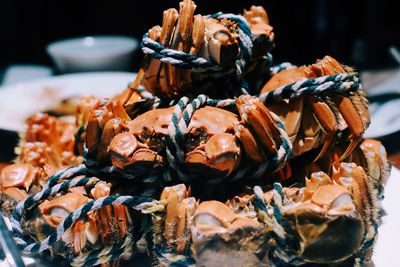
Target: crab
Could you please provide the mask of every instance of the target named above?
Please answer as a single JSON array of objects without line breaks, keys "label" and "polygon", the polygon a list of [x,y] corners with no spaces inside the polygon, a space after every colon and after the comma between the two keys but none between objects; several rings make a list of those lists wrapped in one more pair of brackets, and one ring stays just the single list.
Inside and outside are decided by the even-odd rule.
[{"label": "crab", "polygon": [[[107,206],[88,213],[85,218],[79,219],[62,235],[62,242],[57,245],[53,246],[53,252],[63,256],[76,255],[98,248],[98,247],[122,241],[132,231],[133,225],[132,218],[128,209],[124,206],[116,204],[115,205]],[[49,200],[45,200],[39,204],[34,217],[25,219],[22,223],[34,240],[40,241],[46,238],[49,233],[57,228],[68,215],[91,200],[110,195],[111,185],[99,180],[91,190],[84,187],[74,187],[64,194],[60,194]]]},{"label": "crab", "polygon": [[51,175],[51,173],[61,168],[80,163],[82,159],[74,153],[75,140],[74,135],[75,127],[74,120],[72,120],[68,117],[62,117],[58,118],[42,113],[37,113],[30,118],[28,122],[28,129],[22,136],[18,147],[15,149],[18,156],[17,161],[23,163],[27,163],[31,164],[35,167],[41,168],[46,175]]},{"label": "crab", "polygon": [[[379,222],[378,203],[376,196],[372,194],[373,190],[370,183],[370,179],[365,173],[363,168],[353,163],[342,163],[337,167],[333,167],[333,172],[331,176],[321,171],[312,173],[310,177],[305,179],[305,188],[283,188],[283,204],[281,208],[282,220],[281,224],[282,230],[275,227],[275,231],[284,231],[285,235],[285,240],[281,247],[274,248],[271,255],[292,264],[306,263],[329,264],[346,262],[356,257],[366,243],[375,241],[376,235],[374,224]],[[273,192],[264,192],[264,198],[267,204],[273,202]],[[364,255],[369,261],[371,252],[369,249]]]},{"label": "crab", "polygon": [[[206,172],[209,179],[217,179],[228,176],[238,169],[240,164],[250,161],[251,164],[260,164],[269,160],[275,156],[282,142],[282,138],[275,119],[259,99],[244,95],[238,98],[236,102],[240,121],[237,114],[223,109],[209,106],[202,107],[195,111],[185,133],[184,150],[184,162],[187,179],[197,179],[200,172],[203,176]],[[167,164],[166,142],[169,134],[168,129],[171,122],[174,107],[154,109],[146,112],[132,119],[119,119],[109,106],[115,105],[110,103],[100,109],[95,109],[89,119],[86,147],[88,148],[88,156],[92,155],[99,161],[110,163],[124,173],[148,175],[160,172]]]},{"label": "crab", "polygon": [[272,60],[267,56],[274,46],[274,35],[273,28],[270,24],[268,15],[264,8],[260,6],[251,6],[250,10],[243,10],[243,16],[248,22],[253,36],[251,61],[244,67],[243,75],[249,85],[250,93],[255,94],[259,91],[266,82],[265,72],[269,69]]},{"label": "crab", "polygon": [[28,119],[28,128],[24,136],[24,142],[43,142],[50,146],[54,152],[60,154],[65,151],[73,153],[74,151],[74,142],[75,144],[74,134],[75,128],[74,121],[67,117],[56,118],[56,117],[49,115],[45,113],[37,113]]},{"label": "crab", "polygon": [[[1,174],[0,179],[4,183],[7,179],[9,185],[3,193],[10,192],[20,192],[19,200],[22,200],[26,198],[28,194],[32,194],[38,192],[46,183],[48,177],[52,175],[58,170],[81,162],[81,158],[76,156],[69,151],[64,151],[59,154],[53,150],[53,147],[44,142],[20,142],[23,144],[19,148],[17,162],[6,167]],[[30,181],[24,187],[24,193],[23,195],[18,181]]]},{"label": "crab", "polygon": [[12,210],[17,202],[26,199],[28,195],[38,192],[45,185],[47,178],[58,170],[65,167],[80,163],[82,159],[74,154],[74,131],[75,127],[73,121],[66,117],[57,118],[53,116],[43,113],[37,113],[30,117],[28,121],[28,129],[21,137],[19,145],[15,150],[18,156],[15,163],[8,166],[2,170],[0,177],[0,191],[3,205],[3,210],[7,213]]},{"label": "crab", "polygon": [[218,201],[204,201],[199,204],[194,197],[190,197],[190,190],[183,184],[179,184],[171,187],[165,187],[159,199],[167,202],[166,209],[163,217],[154,217],[156,227],[154,231],[153,241],[156,248],[166,246],[178,259],[180,254],[195,258],[197,266],[217,266],[223,262],[231,266],[243,266],[243,264],[253,264],[259,261],[255,254],[262,254],[257,248],[261,249],[261,245],[265,239],[263,236],[262,226],[255,217],[250,218],[242,214],[236,214],[230,206]]},{"label": "crab", "polygon": [[192,218],[198,204],[195,198],[190,196],[190,190],[183,183],[178,185],[164,188],[160,196],[160,200],[164,200],[167,201],[165,216],[165,218],[158,227],[158,236],[155,237],[154,241],[156,245],[164,244],[177,253],[180,254],[188,253],[190,250],[191,241],[190,234],[190,227]]},{"label": "crab", "polygon": [[[225,69],[221,76],[213,79],[219,79],[227,73],[231,76],[234,72],[234,64],[239,58],[241,53],[238,41],[239,37],[239,32],[237,23],[228,19],[215,19],[210,16],[194,15],[196,4],[190,0],[183,0],[179,5],[179,12],[173,8],[165,10],[163,16],[162,26],[155,26],[148,31],[149,38],[167,48],[200,57],[221,66]],[[221,97],[221,92],[210,87],[202,88],[197,88],[196,84],[202,84],[203,79],[212,79],[210,74],[187,70],[169,64],[146,56],[142,67],[138,73],[136,79],[127,90],[126,99],[122,102],[126,105],[133,102],[131,98],[138,99],[134,96],[140,84],[153,94],[163,98],[175,99],[187,93],[195,95],[206,91],[207,95]],[[272,45],[264,45],[271,43],[273,39],[272,28],[269,24],[266,12],[262,7],[252,7],[250,11],[244,11],[244,20],[247,20],[254,37],[254,46],[252,60],[256,61],[268,52],[265,48]]]},{"label": "crab", "polygon": [[76,128],[75,129],[75,152],[79,155],[83,155],[83,146],[85,142],[86,136],[86,129],[90,114],[96,105],[101,99],[91,96],[86,97],[82,97],[76,106],[75,118],[76,116],[75,124]]},{"label": "crab", "polygon": [[[343,154],[339,161],[347,157],[357,145],[361,139],[362,135],[369,125],[370,121],[365,94],[361,89],[351,93],[347,96],[336,95],[330,94],[322,96],[312,96],[290,100],[284,100],[279,103],[268,105],[269,109],[281,117],[285,125],[286,130],[293,143],[293,156],[296,156],[319,146],[324,143],[316,160],[323,156],[329,148],[334,142],[337,133],[342,131],[348,128],[350,132],[350,144]],[[306,78],[312,78],[341,73],[355,73],[352,69],[339,63],[331,57],[327,56],[311,65],[284,70],[273,76],[262,88],[261,93],[269,92],[280,87],[300,80]]]},{"label": "crab", "polygon": [[269,52],[271,46],[274,39],[273,27],[270,24],[269,18],[267,13],[262,6],[256,6],[252,5],[250,10],[243,10],[243,16],[249,24],[249,26],[254,37],[252,52],[252,56],[253,60],[258,59],[265,55],[265,54]]},{"label": "crab", "polygon": [[124,130],[123,120],[130,120],[129,116],[125,114],[125,110],[119,108],[118,104],[108,99],[104,99],[96,104],[89,116],[87,125],[86,140],[85,144],[88,151],[88,156],[95,158],[97,160],[108,160],[109,156],[107,152],[108,147],[113,137]]},{"label": "crab", "polygon": [[[180,3],[180,8],[179,12],[173,8],[164,11],[162,27],[156,26],[149,30],[149,37],[155,41],[166,47],[194,55],[201,56],[209,60],[211,59],[218,64],[229,65],[233,64],[239,52],[239,46],[235,37],[229,28],[232,23],[228,21],[220,22],[215,19],[210,18],[206,18],[201,15],[193,16],[196,6],[192,0],[185,0]],[[166,96],[170,98],[174,98],[186,91],[185,87],[187,87],[193,82],[190,71],[188,71],[164,64],[157,60],[151,59],[147,59],[148,62],[142,71],[143,75],[138,75],[136,79],[141,79],[144,87],[155,95]]]},{"label": "crab", "polygon": [[168,133],[168,127],[172,114],[173,108],[167,108],[165,109],[156,109],[147,112],[126,123],[127,131],[117,134],[111,141],[108,149],[109,149],[112,164],[120,169],[130,168],[133,170],[141,170],[146,173],[159,170],[165,165],[164,154],[166,137]]},{"label": "crab", "polygon": [[35,186],[38,174],[38,168],[34,167],[30,164],[19,163],[15,163],[6,167],[1,170],[0,177],[0,194],[1,200],[2,210],[8,214],[9,214],[17,203],[27,198],[28,196],[28,192],[36,191],[39,189]]},{"label": "crab", "polygon": [[250,96],[242,95],[236,101],[239,117],[231,112],[212,107],[205,107],[200,109],[195,112],[189,125],[187,131],[186,157],[185,162],[191,175],[195,177],[206,173],[209,178],[215,178],[228,176],[240,167],[240,163],[250,162],[250,164],[260,164],[267,161],[275,156],[282,141],[275,119],[271,115],[267,108],[263,105],[261,101]]}]

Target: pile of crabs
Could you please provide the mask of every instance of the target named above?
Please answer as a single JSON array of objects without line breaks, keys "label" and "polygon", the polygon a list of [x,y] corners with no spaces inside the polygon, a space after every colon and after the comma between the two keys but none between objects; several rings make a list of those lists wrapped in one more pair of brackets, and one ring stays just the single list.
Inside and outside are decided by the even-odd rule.
[{"label": "pile of crabs", "polygon": [[271,52],[274,45],[274,34],[266,12],[262,7],[252,7],[241,15],[218,13],[211,15],[194,15],[196,6],[192,0],[182,0],[178,11],[173,8],[164,11],[162,25],[151,28],[143,38],[142,49],[145,54],[143,64],[134,82],[118,95],[108,99],[82,98],[73,117],[56,117],[46,114],[36,114],[29,119],[27,130],[18,146],[16,163],[2,169],[0,179],[0,193],[3,211],[10,219],[15,240],[23,253],[65,258],[71,265],[81,266],[104,265],[116,266],[132,258],[137,251],[145,250],[156,266],[237,266],[364,265],[371,261],[372,252],[383,212],[380,202],[390,170],[384,147],[377,141],[361,137],[370,123],[366,97],[355,71],[328,56],[313,64],[297,67],[286,63],[273,66]]}]

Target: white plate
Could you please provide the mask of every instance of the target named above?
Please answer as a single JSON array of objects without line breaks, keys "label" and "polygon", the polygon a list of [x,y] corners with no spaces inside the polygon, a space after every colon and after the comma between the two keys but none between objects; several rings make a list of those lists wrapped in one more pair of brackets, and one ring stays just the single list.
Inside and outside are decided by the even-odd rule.
[{"label": "white plate", "polygon": [[389,135],[400,131],[400,98],[396,98],[381,104],[379,103],[371,103],[369,107],[370,112],[371,116],[371,123],[369,127],[366,131],[364,135],[365,138],[375,138]]},{"label": "white plate", "polygon": [[[364,134],[364,137],[369,138],[374,138],[389,135],[394,133],[400,131],[400,99],[396,98],[388,101],[384,103],[372,103],[369,107],[371,114],[371,124]],[[396,94],[400,94],[400,72],[396,72],[396,74],[387,79],[380,83],[372,87],[368,91],[370,96],[378,96],[384,94],[389,94],[391,93]]]},{"label": "white plate", "polygon": [[26,128],[24,120],[36,112],[43,111],[51,107],[56,103],[67,97],[78,96],[87,96],[91,95],[99,97],[111,97],[125,89],[129,82],[134,80],[136,74],[123,72],[94,72],[92,73],[87,73],[64,75],[8,86],[0,87],[0,129],[15,131],[22,131]]},{"label": "white plate", "polygon": [[400,245],[399,246],[400,236],[400,196],[399,192],[400,184],[400,171],[393,167],[392,170],[391,175],[385,189],[385,198],[382,203],[387,215],[383,219],[383,224],[379,228],[379,234],[377,242],[374,249],[373,260],[376,267],[389,267],[400,266],[398,262],[399,254],[398,256]]}]

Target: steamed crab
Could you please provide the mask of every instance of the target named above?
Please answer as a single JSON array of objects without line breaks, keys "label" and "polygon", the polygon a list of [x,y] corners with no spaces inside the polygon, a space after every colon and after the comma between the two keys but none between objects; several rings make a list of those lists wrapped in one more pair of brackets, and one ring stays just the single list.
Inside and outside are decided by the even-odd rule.
[{"label": "steamed crab", "polygon": [[[373,244],[377,234],[375,226],[379,223],[379,208],[377,199],[373,192],[373,188],[370,183],[370,179],[362,168],[353,163],[341,163],[339,167],[333,167],[333,172],[331,178],[323,172],[312,173],[310,179],[306,179],[306,187],[300,191],[303,200],[297,201],[292,197],[284,196],[282,212],[283,219],[282,226],[287,235],[286,242],[286,247],[279,247],[271,254],[275,257],[283,257],[291,263],[318,263],[322,264],[343,262],[349,259],[362,255],[366,260],[370,260],[371,246],[366,245],[369,243]],[[271,202],[271,194],[266,194],[266,201]]]},{"label": "steamed crab", "polygon": [[[107,206],[88,213],[85,218],[77,220],[62,236],[62,242],[53,247],[53,252],[64,256],[73,255],[77,255],[103,246],[121,241],[127,236],[134,226],[131,212],[125,206],[117,205]],[[35,240],[40,241],[44,239],[62,223],[66,216],[91,200],[96,199],[110,195],[111,185],[99,180],[92,189],[84,187],[74,187],[64,194],[60,194],[49,200],[45,200],[38,205],[35,213],[35,217],[27,217],[23,222],[24,228],[28,230],[30,236]]]},{"label": "steamed crab", "polygon": [[47,178],[55,172],[60,169],[71,165],[80,163],[81,159],[75,155],[73,151],[74,143],[74,123],[67,118],[57,118],[43,113],[39,113],[32,116],[28,121],[28,128],[25,134],[21,138],[19,145],[16,149],[18,155],[17,162],[8,166],[1,171],[0,178],[0,193],[4,211],[8,213],[18,201],[24,200],[28,195],[40,191],[46,182]]},{"label": "steamed crab", "polygon": [[18,148],[16,148],[16,152],[19,156],[18,161],[25,163],[29,163],[36,167],[57,169],[80,163],[81,158],[74,153],[75,140],[74,136],[75,126],[75,121],[69,117],[65,117],[57,118],[44,113],[38,113],[29,118],[27,131],[23,134]]},{"label": "steamed crab", "polygon": [[[346,158],[356,146],[360,140],[370,121],[365,93],[360,89],[347,96],[328,94],[320,96],[312,96],[285,101],[275,104],[268,105],[268,108],[282,118],[284,122],[286,130],[293,143],[293,154],[296,156],[319,146],[323,143],[323,145],[317,159],[321,157],[334,142],[337,133],[347,128],[349,129],[351,142],[348,147],[344,152],[341,159]],[[327,56],[311,65],[284,70],[273,76],[262,88],[261,93],[265,93],[273,90],[279,87],[307,78],[312,78],[319,77],[341,73],[354,73],[354,70],[339,63],[333,58]]]},{"label": "steamed crab", "polygon": [[27,198],[29,193],[34,192],[39,190],[38,185],[37,176],[38,178],[38,168],[34,167],[30,164],[19,163],[15,163],[6,167],[1,170],[0,177],[0,194],[2,210],[3,212],[10,213],[14,207],[18,202],[23,200]]},{"label": "steamed crab", "polygon": [[[167,48],[200,57],[219,66],[224,69],[218,77],[212,79],[217,80],[223,77],[231,77],[235,71],[234,64],[240,57],[241,50],[238,42],[239,36],[238,23],[228,19],[214,18],[210,16],[194,15],[196,4],[190,0],[183,0],[179,5],[179,12],[173,8],[165,10],[163,16],[162,26],[155,26],[149,30],[147,37]],[[131,102],[131,98],[137,88],[141,84],[154,95],[171,99],[179,97],[186,93],[198,94],[204,92],[211,96],[221,96],[221,92],[210,87],[202,88],[194,84],[202,85],[201,81],[205,78],[211,79],[211,76],[191,69],[187,70],[146,56],[143,64],[134,83],[128,89],[131,93],[125,94],[124,103]],[[243,20],[248,22],[253,36],[253,54],[250,61],[256,61],[263,57],[271,48],[271,44],[274,37],[266,12],[262,7],[252,6],[250,11],[245,10]]]},{"label": "steamed crab", "polygon": [[[188,172],[188,177],[197,177],[199,168],[202,174],[207,173],[211,178],[225,177],[237,170],[240,163],[249,161],[255,164],[267,161],[276,155],[282,140],[275,119],[259,99],[244,95],[238,98],[236,102],[239,116],[232,112],[209,106],[205,106],[195,111],[187,128],[184,147],[186,172]],[[145,175],[159,170],[167,164],[166,157],[166,141],[168,137],[168,128],[172,120],[173,107],[151,110],[144,113],[131,120],[129,118],[124,120],[116,117],[111,108],[106,106],[93,112],[89,121],[86,145],[90,155],[101,161],[110,162],[121,171]]]},{"label": "steamed crab", "polygon": [[167,201],[166,209],[164,215],[160,218],[157,214],[154,218],[153,238],[155,253],[157,255],[159,249],[166,246],[169,252],[166,263],[165,257],[154,258],[161,266],[168,266],[175,260],[180,259],[181,255],[188,257],[195,257],[197,266],[219,266],[218,264],[241,266],[256,263],[256,254],[262,254],[261,248],[258,252],[257,250],[266,239],[262,226],[255,217],[250,217],[235,213],[234,209],[224,203],[217,201],[207,201],[199,203],[195,198],[190,196],[190,189],[188,190],[185,185],[181,184],[174,186],[165,188],[162,193],[160,199]]}]

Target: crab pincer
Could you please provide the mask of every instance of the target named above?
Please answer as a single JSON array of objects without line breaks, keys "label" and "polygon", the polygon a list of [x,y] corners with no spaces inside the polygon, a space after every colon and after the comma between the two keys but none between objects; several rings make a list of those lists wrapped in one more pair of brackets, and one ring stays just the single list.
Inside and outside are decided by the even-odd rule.
[{"label": "crab pincer", "polygon": [[[236,99],[236,103],[241,119],[241,124],[248,128],[239,127],[237,134],[240,140],[245,140],[249,138],[250,142],[241,142],[248,152],[258,151],[259,154],[248,153],[249,156],[257,160],[264,157],[260,155],[265,155],[266,159],[272,159],[278,152],[278,150],[282,142],[281,136],[276,122],[270,113],[270,112],[260,100],[247,95],[243,95]],[[257,147],[262,147],[262,152],[261,152]]]}]

